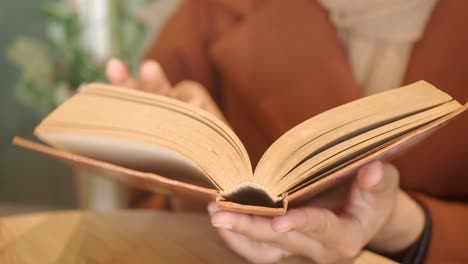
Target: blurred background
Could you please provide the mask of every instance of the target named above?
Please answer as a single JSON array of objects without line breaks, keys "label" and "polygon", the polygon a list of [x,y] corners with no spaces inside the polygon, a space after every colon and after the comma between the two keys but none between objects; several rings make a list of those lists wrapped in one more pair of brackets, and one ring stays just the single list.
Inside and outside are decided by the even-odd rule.
[{"label": "blurred background", "polygon": [[12,146],[10,141],[16,135],[31,139],[34,128],[43,117],[56,106],[75,92],[81,83],[96,81],[106,81],[103,72],[104,63],[111,57],[121,58],[135,69],[148,41],[157,36],[160,28],[177,7],[180,1],[172,0],[48,0],[2,0],[0,4],[0,70],[1,74],[0,105],[0,215],[5,215],[28,211],[74,208],[78,207],[99,210],[106,210],[126,206],[126,191],[124,187],[89,175],[77,178],[77,173],[61,163],[41,155]]}]

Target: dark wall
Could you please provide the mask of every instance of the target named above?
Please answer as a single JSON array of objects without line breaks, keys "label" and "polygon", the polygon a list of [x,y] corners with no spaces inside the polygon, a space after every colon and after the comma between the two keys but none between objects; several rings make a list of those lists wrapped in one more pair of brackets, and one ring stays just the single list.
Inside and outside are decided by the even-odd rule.
[{"label": "dark wall", "polygon": [[0,201],[5,201],[45,205],[56,207],[72,207],[76,204],[73,172],[60,163],[40,155],[12,146],[11,141],[14,135],[19,135],[30,139],[34,128],[38,122],[31,110],[21,105],[13,96],[14,83],[18,77],[18,73],[13,65],[8,62],[5,57],[6,47],[19,35],[30,36],[43,40],[44,30],[41,16],[38,9],[40,5],[47,1],[41,0],[1,0],[0,5]]}]

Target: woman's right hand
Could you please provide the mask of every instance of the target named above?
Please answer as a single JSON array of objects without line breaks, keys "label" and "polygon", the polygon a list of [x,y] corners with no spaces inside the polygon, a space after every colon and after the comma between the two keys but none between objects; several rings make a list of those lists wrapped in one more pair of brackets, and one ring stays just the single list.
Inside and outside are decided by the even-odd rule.
[{"label": "woman's right hand", "polygon": [[209,112],[225,122],[226,122],[224,116],[206,89],[200,84],[194,81],[183,81],[172,87],[165,75],[159,63],[153,60],[146,60],[141,64],[139,69],[138,78],[133,77],[125,63],[118,59],[112,59],[107,62],[105,73],[110,83],[116,85],[132,89],[136,89],[161,95],[168,96],[190,104]]}]

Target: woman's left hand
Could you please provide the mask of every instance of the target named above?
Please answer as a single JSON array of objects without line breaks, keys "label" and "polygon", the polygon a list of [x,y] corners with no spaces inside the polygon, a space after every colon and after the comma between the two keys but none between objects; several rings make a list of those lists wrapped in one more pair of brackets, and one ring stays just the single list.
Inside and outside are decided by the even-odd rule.
[{"label": "woman's left hand", "polygon": [[271,218],[243,214],[219,210],[213,202],[208,208],[213,226],[217,227],[221,236],[233,250],[248,260],[255,263],[268,263],[278,261],[282,256],[295,255],[300,255],[319,263],[332,263],[355,258],[364,246],[368,245],[377,251],[391,254],[403,251],[414,243],[420,235],[424,226],[424,213],[417,203],[399,188],[399,174],[396,168],[389,164],[376,161],[361,168],[354,180],[346,190],[335,190],[316,198],[299,208],[291,209],[283,216]]}]

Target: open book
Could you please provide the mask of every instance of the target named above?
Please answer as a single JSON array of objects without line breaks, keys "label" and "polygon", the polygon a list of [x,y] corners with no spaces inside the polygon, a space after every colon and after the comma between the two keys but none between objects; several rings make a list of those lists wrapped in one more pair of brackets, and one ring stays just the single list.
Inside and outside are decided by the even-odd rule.
[{"label": "open book", "polygon": [[164,190],[193,199],[216,199],[220,207],[242,212],[264,215],[283,215],[289,206],[295,206],[317,194],[351,177],[358,168],[371,160],[385,158],[413,142],[441,125],[467,108],[427,82],[421,81],[410,85],[363,98],[332,109],[309,119],[291,129],[270,146],[253,170],[244,146],[229,126],[208,113],[179,101],[149,93],[102,84],[91,84],[65,102],[45,118],[35,130],[35,135],[51,147],[18,138],[14,139],[15,144],[54,156],[86,169],[151,190]]}]

